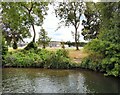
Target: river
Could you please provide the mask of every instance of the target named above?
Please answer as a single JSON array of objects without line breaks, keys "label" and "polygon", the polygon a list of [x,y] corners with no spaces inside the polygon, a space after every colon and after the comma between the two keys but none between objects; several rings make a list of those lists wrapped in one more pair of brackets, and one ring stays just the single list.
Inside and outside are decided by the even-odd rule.
[{"label": "river", "polygon": [[103,74],[96,72],[85,70],[53,70],[49,69],[31,68],[6,68],[2,69],[2,81],[3,93],[118,93],[118,92],[120,93],[119,85],[120,83],[120,79],[112,77],[105,77]]}]

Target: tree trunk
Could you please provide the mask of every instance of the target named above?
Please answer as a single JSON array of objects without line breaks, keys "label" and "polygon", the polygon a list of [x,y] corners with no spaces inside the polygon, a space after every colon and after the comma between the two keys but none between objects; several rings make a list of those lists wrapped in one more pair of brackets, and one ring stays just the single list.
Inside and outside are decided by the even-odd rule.
[{"label": "tree trunk", "polygon": [[43,49],[45,49],[46,48],[44,43],[43,45]]},{"label": "tree trunk", "polygon": [[34,34],[33,38],[33,42],[35,42],[36,34],[34,25],[32,23],[32,26]]},{"label": "tree trunk", "polygon": [[75,26],[75,42],[76,50],[79,50],[78,44],[78,40],[77,37],[78,36],[77,32],[77,28]]}]

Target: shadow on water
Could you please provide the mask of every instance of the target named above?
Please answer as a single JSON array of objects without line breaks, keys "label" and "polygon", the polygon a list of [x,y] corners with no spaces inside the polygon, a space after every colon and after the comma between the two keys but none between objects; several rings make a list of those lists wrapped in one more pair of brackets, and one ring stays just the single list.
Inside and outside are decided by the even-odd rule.
[{"label": "shadow on water", "polygon": [[2,83],[3,89],[3,93],[28,93],[26,92],[33,93],[116,93],[120,92],[119,90],[118,92],[118,88],[120,81],[118,78],[108,77],[103,76],[103,74],[90,71],[82,70],[53,70],[49,69],[29,68],[4,68],[2,71],[2,79],[3,79]]}]

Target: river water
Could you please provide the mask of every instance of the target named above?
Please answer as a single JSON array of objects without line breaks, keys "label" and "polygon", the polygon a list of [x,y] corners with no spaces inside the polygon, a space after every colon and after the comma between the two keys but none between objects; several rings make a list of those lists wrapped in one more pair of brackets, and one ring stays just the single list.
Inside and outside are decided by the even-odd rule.
[{"label": "river water", "polygon": [[54,70],[48,69],[30,68],[4,68],[2,71],[2,79],[3,93],[118,93],[118,92],[120,93],[119,85],[120,83],[120,79],[112,77],[105,77],[103,74],[95,72],[84,70]]}]

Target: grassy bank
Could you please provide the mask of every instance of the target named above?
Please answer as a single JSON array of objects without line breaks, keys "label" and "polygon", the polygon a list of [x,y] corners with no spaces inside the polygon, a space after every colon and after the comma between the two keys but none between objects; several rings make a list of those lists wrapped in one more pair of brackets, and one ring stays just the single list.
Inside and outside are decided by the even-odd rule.
[{"label": "grassy bank", "polygon": [[35,49],[27,50],[21,49],[15,50],[9,49],[9,51],[5,57],[3,61],[3,67],[33,67],[46,68],[65,69],[77,67],[77,64],[73,63],[72,60],[74,59],[70,58],[69,53],[69,52],[70,51],[62,49],[52,50],[41,49],[33,50]]},{"label": "grassy bank", "polygon": [[[88,53],[83,50],[85,49],[81,48],[80,50],[76,51],[75,48],[68,48],[64,50],[67,50],[68,54],[68,56],[71,60],[73,63],[80,64],[83,58],[84,59],[87,55],[88,57]],[[61,49],[62,48],[51,48],[47,47],[46,50],[48,50],[50,52],[55,52]],[[13,48],[9,48],[8,51],[10,52],[14,52],[15,51],[16,52],[24,49],[24,47],[20,48],[22,47],[18,47],[18,49],[14,50]]]},{"label": "grassy bank", "polygon": [[[3,64],[3,67],[13,67],[26,68],[30,67],[41,68],[60,69],[67,69],[80,68],[87,69],[95,71],[104,72],[106,76],[107,75],[108,75],[106,70],[108,70],[106,66],[107,62],[104,65],[102,62],[103,58],[105,58],[104,56],[99,54],[100,53],[94,53],[88,52],[83,49],[81,49],[78,51],[77,51],[73,49],[65,49],[53,48],[41,49],[33,50],[35,49],[27,50],[17,48],[19,49],[15,50],[9,49],[8,53],[4,56]],[[114,76],[118,75],[119,71],[118,73],[119,69],[118,66],[117,67],[118,69],[115,69],[114,70]],[[109,71],[111,72],[110,69]]]}]

